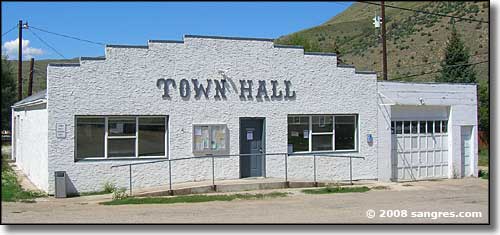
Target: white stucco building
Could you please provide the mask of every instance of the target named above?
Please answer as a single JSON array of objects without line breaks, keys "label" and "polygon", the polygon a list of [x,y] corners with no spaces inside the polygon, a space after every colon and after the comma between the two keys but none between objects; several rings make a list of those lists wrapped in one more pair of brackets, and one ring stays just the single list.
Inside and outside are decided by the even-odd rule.
[{"label": "white stucco building", "polygon": [[[477,176],[477,114],[476,85],[464,84],[424,84],[377,81],[376,73],[356,71],[354,67],[338,65],[336,55],[325,53],[305,53],[302,47],[274,45],[272,39],[238,38],[185,35],[183,41],[150,40],[147,46],[108,45],[103,58],[81,58],[79,64],[50,64],[47,69],[47,90],[22,100],[13,106],[13,158],[34,184],[50,193],[54,193],[54,171],[66,171],[71,192],[100,191],[104,183],[111,182],[127,188],[129,173],[127,168],[110,168],[114,165],[184,158],[188,159],[171,162],[172,182],[209,180],[214,172],[216,180],[248,177],[264,177],[283,178],[285,174],[285,154],[289,152],[286,175],[289,181],[313,181],[313,154],[363,157],[353,159],[353,179],[369,179],[386,181]],[[133,187],[167,186],[169,171],[168,161],[151,164],[133,165]],[[344,180],[349,179],[349,160],[345,158],[317,157],[317,181]],[[211,170],[211,158],[204,158],[207,154],[232,156],[215,158],[215,172]],[[281,155],[246,155],[261,153],[282,153]]]}]

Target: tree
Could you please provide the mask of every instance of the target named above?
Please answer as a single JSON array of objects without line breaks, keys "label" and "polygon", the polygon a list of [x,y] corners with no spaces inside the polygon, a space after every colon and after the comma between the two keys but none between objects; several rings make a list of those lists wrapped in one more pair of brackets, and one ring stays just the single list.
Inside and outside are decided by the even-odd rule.
[{"label": "tree", "polygon": [[479,126],[480,130],[487,131],[489,131],[489,83],[486,81],[484,81],[479,83],[478,88],[478,102],[479,106],[478,111]]},{"label": "tree", "polygon": [[11,67],[10,63],[7,59],[2,57],[1,66],[1,130],[10,130],[11,124],[11,106],[15,103],[16,99],[16,85],[14,81],[15,77]]},{"label": "tree", "polygon": [[445,52],[444,58],[441,64],[442,69],[440,74],[436,78],[436,82],[459,83],[475,83],[476,81],[475,73],[474,68],[469,62],[470,56],[468,48],[465,47],[464,43],[461,39],[454,25],[453,26],[451,35],[447,42]]}]

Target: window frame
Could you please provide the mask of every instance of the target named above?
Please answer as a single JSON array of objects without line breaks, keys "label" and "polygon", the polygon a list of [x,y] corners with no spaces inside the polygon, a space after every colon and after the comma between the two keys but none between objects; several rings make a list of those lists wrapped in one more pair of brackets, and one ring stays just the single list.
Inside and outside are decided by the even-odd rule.
[{"label": "window frame", "polygon": [[[309,123],[308,128],[308,133],[309,151],[292,151],[291,154],[312,153],[320,153],[335,152],[339,153],[346,152],[359,152],[359,129],[358,125],[359,121],[358,122],[359,114],[316,114],[312,115],[298,114],[291,114],[287,116],[287,121],[289,117],[293,118],[298,117],[308,117]],[[335,139],[336,135],[335,126],[336,117],[340,117],[341,116],[354,117],[354,149],[349,149],[335,150]],[[312,124],[313,118],[318,116],[332,116],[332,132],[317,132],[313,133],[313,129]],[[332,135],[332,150],[312,150],[312,136],[314,135],[318,136],[325,135]],[[287,133],[287,146],[288,142],[289,133]],[[287,122],[287,128],[288,126],[288,120]]]},{"label": "window frame", "polygon": [[[74,162],[85,160],[108,160],[131,159],[148,159],[165,158],[169,158],[169,154],[168,150],[169,144],[169,115],[74,115]],[[78,119],[84,119],[87,118],[105,118],[104,125],[105,132],[104,135],[104,152],[102,157],[77,158],[78,149],[77,147],[78,139],[77,141],[78,132],[77,123]],[[154,156],[139,156],[139,118],[164,118],[165,123],[164,144],[165,142],[164,151],[164,155]],[[134,156],[130,156],[108,157],[108,139],[135,139],[135,152]],[[135,118],[135,135],[119,136],[109,136],[109,118]]]},{"label": "window frame", "polygon": [[[227,127],[227,124],[212,124],[214,123],[209,124],[195,123],[197,124],[192,124],[192,140],[191,138],[192,144],[192,154],[196,156],[212,155],[223,154],[229,154],[229,131]],[[213,143],[212,142],[212,128],[215,127],[223,128],[225,132],[225,138],[224,140],[225,144],[225,148],[222,150],[212,150],[212,149],[197,151],[195,145],[195,129],[198,127],[208,127],[208,132],[209,144]]]}]

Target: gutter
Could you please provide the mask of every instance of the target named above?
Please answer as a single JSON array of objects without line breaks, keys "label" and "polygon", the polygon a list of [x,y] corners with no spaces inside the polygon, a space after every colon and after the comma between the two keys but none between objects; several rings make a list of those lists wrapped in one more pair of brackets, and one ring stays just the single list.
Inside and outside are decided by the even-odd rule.
[{"label": "gutter", "polygon": [[28,106],[32,106],[42,104],[46,104],[47,102],[47,100],[45,99],[40,99],[38,100],[32,101],[16,105],[11,106],[11,108],[19,108]]}]

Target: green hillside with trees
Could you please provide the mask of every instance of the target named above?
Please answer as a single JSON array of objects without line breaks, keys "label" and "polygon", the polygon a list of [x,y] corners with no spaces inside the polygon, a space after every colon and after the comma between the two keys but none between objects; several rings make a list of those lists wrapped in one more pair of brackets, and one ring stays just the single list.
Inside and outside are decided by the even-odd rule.
[{"label": "green hillside with trees", "polygon": [[[475,80],[479,85],[478,92],[480,129],[489,130],[489,74],[489,24],[485,23],[461,19],[457,19],[386,7],[386,16],[388,67],[388,80],[404,81],[433,82],[449,67],[441,67],[445,58],[447,43],[451,37],[453,29],[456,28],[457,36],[464,44],[464,49],[468,55],[467,61],[476,65],[467,67],[474,74]],[[380,29],[374,29],[373,20],[375,15],[380,15],[380,6],[360,2],[356,2],[347,9],[326,22],[318,26],[280,37],[274,41],[278,44],[289,45],[302,45],[306,51],[325,52],[333,52],[338,54],[342,63],[354,65],[357,70],[377,71],[380,80],[382,68],[382,44],[379,39]],[[386,2],[386,5],[454,16],[462,18],[489,21],[489,2],[427,1],[425,2]],[[451,66],[455,72],[463,69]],[[458,80],[449,82],[461,82]]]}]

